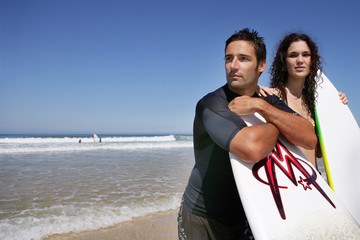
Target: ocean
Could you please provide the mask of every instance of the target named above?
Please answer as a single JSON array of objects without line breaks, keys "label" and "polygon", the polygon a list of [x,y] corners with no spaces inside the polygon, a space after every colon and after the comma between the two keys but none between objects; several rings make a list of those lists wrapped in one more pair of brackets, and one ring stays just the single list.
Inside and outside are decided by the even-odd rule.
[{"label": "ocean", "polygon": [[95,136],[89,135],[0,135],[0,239],[5,240],[41,239],[56,234],[93,230],[113,226],[122,222],[129,221],[137,217],[178,208],[189,176],[194,163],[192,135],[112,135],[108,134]]}]

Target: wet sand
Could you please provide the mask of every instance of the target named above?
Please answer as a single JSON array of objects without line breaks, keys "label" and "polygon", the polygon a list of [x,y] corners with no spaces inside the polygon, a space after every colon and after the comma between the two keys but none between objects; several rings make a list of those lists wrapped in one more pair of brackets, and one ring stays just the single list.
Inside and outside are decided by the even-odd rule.
[{"label": "wet sand", "polygon": [[133,219],[133,221],[121,223],[113,227],[102,229],[94,231],[90,231],[78,233],[73,233],[57,235],[53,235],[45,239],[48,240],[100,240],[98,239],[107,240],[135,240],[139,239],[148,240],[177,240],[177,216],[178,210],[172,210],[170,211]]}]

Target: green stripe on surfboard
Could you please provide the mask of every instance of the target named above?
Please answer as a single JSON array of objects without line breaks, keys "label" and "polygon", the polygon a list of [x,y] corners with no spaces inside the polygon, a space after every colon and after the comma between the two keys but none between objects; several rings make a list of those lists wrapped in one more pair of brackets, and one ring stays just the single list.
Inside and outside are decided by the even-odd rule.
[{"label": "green stripe on surfboard", "polygon": [[318,134],[320,146],[323,158],[325,170],[329,186],[331,187],[334,192],[335,192],[334,186],[331,174],[329,162],[327,156],[323,138],[319,121],[317,113],[316,107],[314,108],[315,116],[316,127]]}]

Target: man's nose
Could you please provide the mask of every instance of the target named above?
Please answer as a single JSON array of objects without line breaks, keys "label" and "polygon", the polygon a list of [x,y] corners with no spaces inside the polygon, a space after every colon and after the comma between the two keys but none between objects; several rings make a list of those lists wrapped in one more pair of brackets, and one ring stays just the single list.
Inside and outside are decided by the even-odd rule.
[{"label": "man's nose", "polygon": [[238,57],[234,57],[231,63],[231,68],[233,69],[237,69],[235,70],[239,69],[239,60],[236,58]]}]

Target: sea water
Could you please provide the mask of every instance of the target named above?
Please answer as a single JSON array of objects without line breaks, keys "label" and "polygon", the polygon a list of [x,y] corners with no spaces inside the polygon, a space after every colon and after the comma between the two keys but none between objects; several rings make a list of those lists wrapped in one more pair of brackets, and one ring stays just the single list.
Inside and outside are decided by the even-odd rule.
[{"label": "sea water", "polygon": [[194,163],[192,136],[184,135],[114,135],[82,136],[78,135],[56,136],[15,135],[7,136],[2,135],[0,139],[0,239],[6,240],[27,239],[40,239],[55,234],[93,230],[111,226],[126,221],[130,221],[136,217],[178,208],[190,173]]}]

